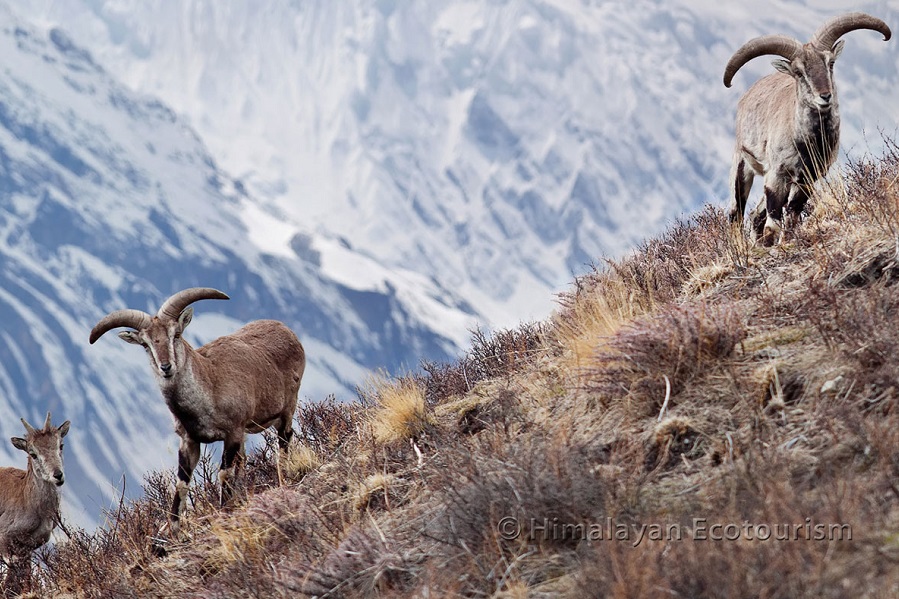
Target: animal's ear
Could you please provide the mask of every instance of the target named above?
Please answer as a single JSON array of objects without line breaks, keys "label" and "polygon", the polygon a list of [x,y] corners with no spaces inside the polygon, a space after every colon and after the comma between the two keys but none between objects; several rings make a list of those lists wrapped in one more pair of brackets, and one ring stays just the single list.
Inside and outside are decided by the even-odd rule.
[{"label": "animal's ear", "polygon": [[118,336],[125,341],[129,343],[134,344],[143,345],[136,331],[123,331],[118,333]]},{"label": "animal's ear", "polygon": [[845,40],[838,40],[834,45],[831,51],[833,55],[833,60],[836,60],[839,56],[844,48]]},{"label": "animal's ear", "polygon": [[14,447],[23,451],[27,451],[27,442],[24,438],[13,437],[11,440]]},{"label": "animal's ear", "polygon": [[193,311],[193,307],[186,307],[181,313],[178,320],[180,329],[182,332],[188,325],[192,319]]},{"label": "animal's ear", "polygon": [[66,435],[69,431],[70,425],[70,421],[67,420],[57,428],[60,435],[60,437],[65,437]]},{"label": "animal's ear", "polygon": [[779,71],[793,76],[794,72],[790,61],[782,59],[772,61],[772,65]]}]

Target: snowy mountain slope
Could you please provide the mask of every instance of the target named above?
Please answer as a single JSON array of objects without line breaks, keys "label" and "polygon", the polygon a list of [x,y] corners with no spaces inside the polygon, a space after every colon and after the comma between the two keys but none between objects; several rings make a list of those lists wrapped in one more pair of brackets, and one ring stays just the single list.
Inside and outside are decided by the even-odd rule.
[{"label": "snowy mountain slope", "polygon": [[[227,290],[232,301],[197,303],[197,316],[186,334],[195,345],[234,330],[250,319],[269,317],[284,320],[298,333],[310,356],[300,398],[318,400],[331,393],[347,397],[370,369],[415,366],[421,358],[446,359],[458,351],[475,319],[462,302],[430,280],[412,271],[388,271],[340,243],[316,234],[294,237],[288,249],[275,255],[260,250],[244,220],[245,213],[275,219],[217,166],[195,133],[159,101],[128,91],[58,29],[43,30],[24,23],[0,4],[0,414],[0,438],[22,434],[19,416],[40,424],[49,409],[57,422],[71,418],[73,426],[66,446],[67,482],[64,492],[67,516],[83,524],[96,520],[102,507],[120,492],[122,476],[128,476],[127,491],[135,494],[146,471],[173,467],[177,445],[169,416],[142,353],[109,334],[91,347],[86,340],[91,326],[108,311],[129,306],[154,311],[171,292],[198,284]],[[364,286],[353,275],[338,279],[325,275],[321,265],[332,261],[366,265]],[[23,464],[24,456],[6,443],[0,443],[0,464]]]},{"label": "snowy mountain slope", "polygon": [[[824,19],[848,10],[866,10],[899,27],[898,7],[887,2],[783,1],[640,0],[628,3],[570,0],[427,1],[315,0],[304,2],[188,2],[13,0],[18,8],[47,23],[61,24],[131,87],[156,94],[189,118],[228,170],[283,211],[285,217],[277,235],[257,234],[282,249],[296,230],[341,237],[385,267],[411,269],[458,293],[493,325],[505,326],[549,313],[553,293],[602,254],[621,252],[674,217],[706,201],[724,202],[731,149],[733,112],[741,91],[771,66],[765,58],[748,65],[729,91],[720,83],[725,62],[737,47],[755,35],[781,31],[805,40]],[[894,129],[899,109],[891,100],[899,58],[899,42],[884,44],[874,32],[854,32],[837,68],[844,116],[844,148],[862,152],[878,141],[877,128]]]}]

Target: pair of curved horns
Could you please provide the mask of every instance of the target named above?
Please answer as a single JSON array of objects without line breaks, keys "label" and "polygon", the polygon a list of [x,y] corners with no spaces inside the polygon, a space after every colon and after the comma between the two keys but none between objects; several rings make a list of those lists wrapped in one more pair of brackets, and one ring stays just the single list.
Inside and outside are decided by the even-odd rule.
[{"label": "pair of curved horns", "polygon": [[[797,40],[783,35],[765,35],[753,39],[746,43],[732,56],[727,65],[724,76],[725,87],[731,87],[733,77],[740,68],[750,60],[759,56],[772,54],[781,56],[791,61],[803,50],[803,44]],[[830,50],[839,38],[851,31],[862,29],[868,29],[880,32],[886,42],[891,36],[891,30],[884,21],[865,13],[857,12],[843,15],[833,18],[823,24],[813,36],[810,45],[821,51]]]},{"label": "pair of curved horns", "polygon": [[[24,418],[20,418],[20,419],[26,430],[28,434],[32,434],[38,432],[35,428],[28,423]],[[46,431],[50,429],[51,425],[51,414],[52,413],[48,412],[45,423],[42,430]]]},{"label": "pair of curved horns", "polygon": [[[228,295],[216,289],[195,287],[183,290],[176,293],[167,299],[160,308],[155,317],[162,319],[176,320],[183,310],[192,303],[205,299],[230,299]],[[153,317],[149,314],[140,310],[130,309],[125,309],[111,312],[98,322],[92,330],[90,336],[91,345],[104,334],[113,328],[122,327],[127,327],[138,330],[145,328],[149,325]]]}]

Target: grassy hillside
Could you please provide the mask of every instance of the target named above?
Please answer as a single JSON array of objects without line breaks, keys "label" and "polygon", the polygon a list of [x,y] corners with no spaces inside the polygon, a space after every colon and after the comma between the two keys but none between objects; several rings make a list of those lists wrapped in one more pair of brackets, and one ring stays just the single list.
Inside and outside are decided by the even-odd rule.
[{"label": "grassy hillside", "polygon": [[329,401],[303,407],[296,424],[301,440],[287,468],[289,485],[276,488],[271,445],[249,459],[246,503],[224,513],[215,509],[215,467],[207,463],[195,480],[184,540],[168,544],[166,557],[155,557],[147,543],[163,523],[173,484],[169,472],[148,477],[146,499],[125,505],[94,535],[68,530],[69,540],[39,555],[30,585],[36,595],[59,597],[693,597],[899,597],[899,352],[899,186],[899,148],[894,143],[882,158],[855,163],[821,185],[806,221],[790,240],[772,249],[754,247],[732,232],[721,210],[711,207],[622,259],[576,281],[550,320],[489,336],[477,333],[470,354],[454,364],[425,364],[420,374],[372,381],[352,406]]}]

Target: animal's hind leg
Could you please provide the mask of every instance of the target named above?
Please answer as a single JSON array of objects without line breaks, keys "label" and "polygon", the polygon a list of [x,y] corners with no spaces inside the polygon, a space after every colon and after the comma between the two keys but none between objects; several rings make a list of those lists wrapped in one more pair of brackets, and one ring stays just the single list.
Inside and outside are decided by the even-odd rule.
[{"label": "animal's hind leg", "polygon": [[728,216],[731,223],[742,223],[746,204],[751,189],[755,174],[743,157],[738,157],[735,161],[733,166],[731,175],[732,193],[732,205]]},{"label": "animal's hind leg", "polygon": [[809,189],[805,185],[799,184],[794,184],[791,188],[784,215],[785,233],[790,234],[799,225],[802,213],[808,200],[810,193]]},{"label": "animal's hind leg", "polygon": [[292,425],[292,412],[291,414],[282,416],[281,420],[277,428],[279,447],[279,453],[276,464],[279,486],[283,486],[284,482],[282,466],[282,462],[286,462],[288,455],[290,443],[293,437],[294,433]]}]

